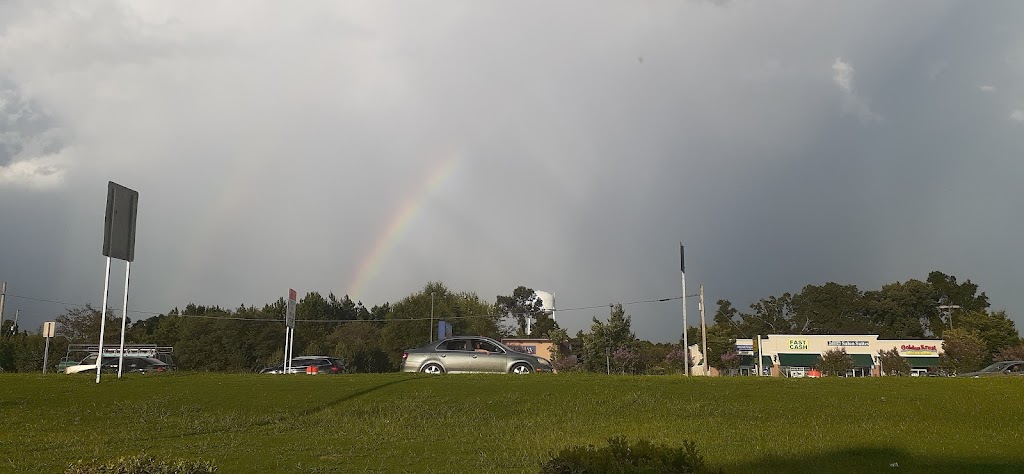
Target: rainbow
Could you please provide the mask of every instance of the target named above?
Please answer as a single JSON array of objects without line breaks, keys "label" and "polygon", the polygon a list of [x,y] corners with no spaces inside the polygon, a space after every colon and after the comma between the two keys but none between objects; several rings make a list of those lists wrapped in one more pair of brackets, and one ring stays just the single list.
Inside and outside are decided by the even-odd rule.
[{"label": "rainbow", "polygon": [[399,206],[398,212],[390,220],[371,250],[359,265],[354,277],[345,294],[355,301],[359,301],[358,297],[366,284],[376,275],[384,258],[399,241],[413,218],[418,215],[426,202],[426,198],[442,185],[453,172],[461,161],[461,153],[452,153],[438,164],[434,170],[427,174],[426,178],[414,193]]}]

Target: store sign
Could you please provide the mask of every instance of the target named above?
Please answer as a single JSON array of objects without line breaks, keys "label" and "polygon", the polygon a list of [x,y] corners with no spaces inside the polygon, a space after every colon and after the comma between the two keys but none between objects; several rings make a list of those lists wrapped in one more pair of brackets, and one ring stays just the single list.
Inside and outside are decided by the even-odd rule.
[{"label": "store sign", "polygon": [[900,352],[906,355],[935,355],[938,353],[937,346],[933,345],[917,344],[919,345],[911,344],[900,346]]},{"label": "store sign", "polygon": [[839,340],[833,341],[827,341],[827,346],[840,347],[865,347],[869,346],[869,341],[861,341]]},{"label": "store sign", "polygon": [[751,344],[736,344],[736,350],[739,352],[747,351],[748,352],[752,352],[753,350],[753,345]]},{"label": "store sign", "polygon": [[807,340],[789,340],[788,348],[791,350],[808,350],[809,348]]},{"label": "store sign", "polygon": [[520,353],[536,355],[537,351],[537,345],[509,345],[509,347],[515,351]]}]

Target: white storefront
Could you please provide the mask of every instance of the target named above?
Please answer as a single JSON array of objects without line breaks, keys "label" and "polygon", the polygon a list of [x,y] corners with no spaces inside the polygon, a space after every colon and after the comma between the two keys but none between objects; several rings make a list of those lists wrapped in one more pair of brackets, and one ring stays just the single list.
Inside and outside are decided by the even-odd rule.
[{"label": "white storefront", "polygon": [[[854,360],[854,367],[847,376],[880,376],[884,369],[880,364],[879,352],[895,349],[910,365],[914,376],[923,375],[938,369],[943,340],[880,340],[877,335],[782,335],[763,336],[759,342],[754,339],[736,339],[736,349],[741,361],[737,375],[757,375],[759,371],[763,375],[798,377],[807,376],[820,362],[822,353],[832,350],[843,350]],[[698,354],[697,359],[704,359]]]}]

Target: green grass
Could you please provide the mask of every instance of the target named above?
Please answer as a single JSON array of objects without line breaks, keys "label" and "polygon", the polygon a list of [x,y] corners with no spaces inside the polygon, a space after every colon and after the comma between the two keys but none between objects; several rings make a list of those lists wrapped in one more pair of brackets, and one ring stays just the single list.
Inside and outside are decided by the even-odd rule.
[{"label": "green grass", "polygon": [[1024,379],[970,379],[904,378],[821,379],[637,377],[563,374],[525,376],[477,375],[429,377],[412,374],[323,376],[178,373],[174,375],[109,377],[97,386],[91,376],[0,374],[0,472],[61,472],[69,462],[147,453],[157,457],[211,460],[226,473],[273,472],[533,472],[556,451],[574,444],[603,444],[613,436],[670,443],[693,439],[711,464],[733,472],[1024,472]]}]

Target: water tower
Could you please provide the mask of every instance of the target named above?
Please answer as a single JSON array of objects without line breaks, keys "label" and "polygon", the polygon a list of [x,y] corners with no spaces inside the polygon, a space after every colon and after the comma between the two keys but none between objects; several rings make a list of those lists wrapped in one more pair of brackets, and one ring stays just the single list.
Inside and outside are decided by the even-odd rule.
[{"label": "water tower", "polygon": [[542,291],[535,291],[536,296],[540,299],[542,303],[541,308],[544,313],[552,317],[552,319],[555,319],[555,314],[556,310],[555,303],[555,294],[550,292]]},{"label": "water tower", "polygon": [[[556,307],[555,306],[555,294],[550,292],[534,290],[534,293],[541,302],[541,309],[543,313],[555,320]],[[533,318],[529,316],[527,318],[527,334],[532,333],[532,324]]]}]

